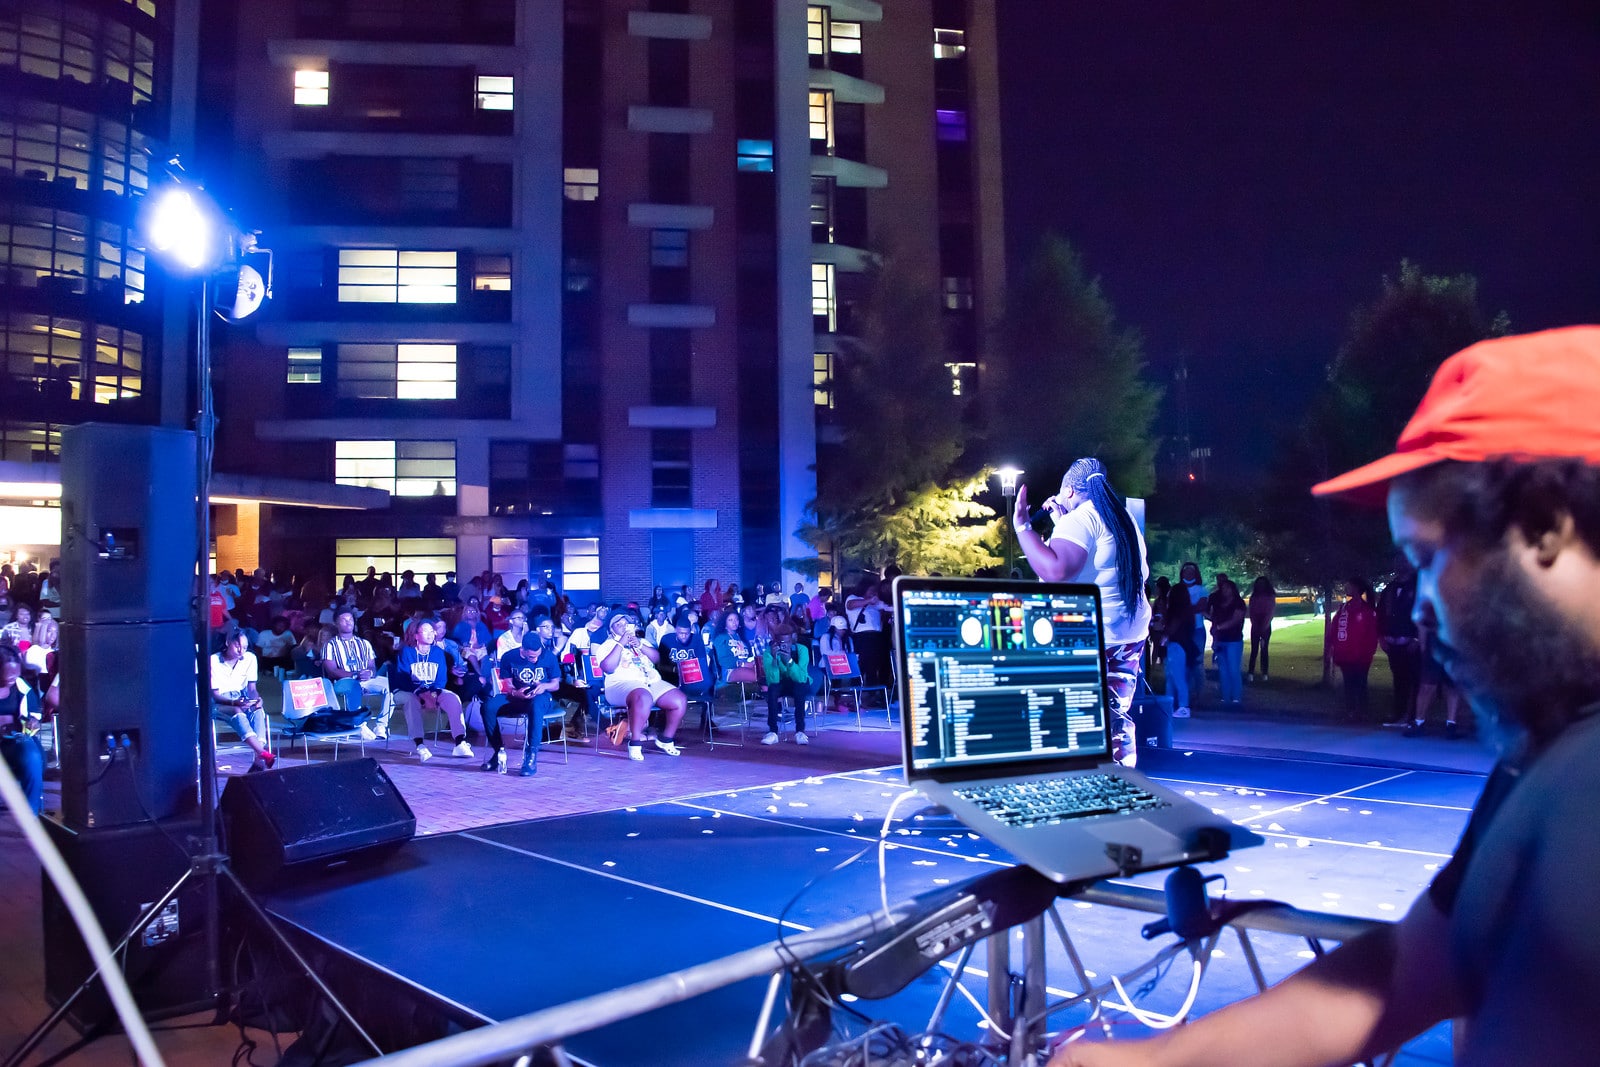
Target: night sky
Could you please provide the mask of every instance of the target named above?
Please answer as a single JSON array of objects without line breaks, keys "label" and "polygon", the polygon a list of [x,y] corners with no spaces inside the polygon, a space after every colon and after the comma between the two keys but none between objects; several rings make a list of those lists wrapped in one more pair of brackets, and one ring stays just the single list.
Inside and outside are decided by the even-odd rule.
[{"label": "night sky", "polygon": [[[1195,443],[1214,445],[1222,475],[1260,470],[1262,434],[1294,421],[1340,341],[1351,309],[1376,295],[1381,277],[1407,257],[1431,273],[1474,273],[1487,311],[1507,310],[1515,331],[1600,319],[1600,3],[1506,3],[1164,4],[999,0],[1009,250],[1014,263],[1046,228],[1074,241],[1125,323],[1143,330],[1153,378],[1168,380],[1180,354],[1188,357]],[[1163,436],[1176,436],[1176,412],[1164,417]]]}]

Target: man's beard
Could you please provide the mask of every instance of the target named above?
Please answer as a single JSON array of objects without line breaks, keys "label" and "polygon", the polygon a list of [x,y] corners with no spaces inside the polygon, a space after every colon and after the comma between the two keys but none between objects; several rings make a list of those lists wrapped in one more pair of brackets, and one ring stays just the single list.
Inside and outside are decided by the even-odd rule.
[{"label": "man's beard", "polygon": [[1508,554],[1499,553],[1482,569],[1479,600],[1454,625],[1451,645],[1443,650],[1443,664],[1489,733],[1501,744],[1513,739],[1505,735],[1525,731],[1537,746],[1549,741],[1576,717],[1579,710],[1600,700],[1600,650],[1592,636],[1567,619],[1541,597]]}]

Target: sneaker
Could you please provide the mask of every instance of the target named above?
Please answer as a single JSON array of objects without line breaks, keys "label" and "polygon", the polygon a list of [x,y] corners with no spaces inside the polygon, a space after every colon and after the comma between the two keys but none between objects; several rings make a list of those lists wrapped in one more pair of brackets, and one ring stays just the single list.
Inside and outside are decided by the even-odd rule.
[{"label": "sneaker", "polygon": [[277,760],[277,756],[269,751],[263,751],[259,757],[264,769],[271,770]]},{"label": "sneaker", "polygon": [[1266,682],[1270,680],[1269,674],[1263,673],[1260,679],[1262,682]]},{"label": "sneaker", "polygon": [[379,740],[378,734],[366,723],[362,723],[359,730],[359,734],[361,739],[368,742]]},{"label": "sneaker", "polygon": [[1191,717],[1191,710],[1187,707],[1180,707],[1173,710],[1172,717],[1176,719],[1187,719]]},{"label": "sneaker", "polygon": [[1256,676],[1253,672],[1246,675],[1246,681],[1253,684],[1256,680]]},{"label": "sneaker", "polygon": [[457,743],[452,751],[452,755],[456,757],[469,759],[474,757],[474,752],[470,745],[467,741],[463,740]]},{"label": "sneaker", "polygon": [[419,745],[414,749],[413,756],[420,762],[425,762],[432,758],[432,752],[424,745]]},{"label": "sneaker", "polygon": [[632,761],[643,761],[644,757],[643,753],[643,749],[641,745],[629,744],[627,748],[628,758]]},{"label": "sneaker", "polygon": [[660,751],[670,756],[680,756],[682,752],[681,748],[672,741],[667,741],[658,736],[653,739],[655,747]]},{"label": "sneaker", "polygon": [[776,745],[779,741],[779,735],[774,732],[767,732],[760,742],[764,745]]},{"label": "sneaker", "polygon": [[1447,740],[1454,740],[1459,739],[1462,735],[1461,731],[1457,723],[1453,721],[1447,721],[1445,725],[1445,729],[1444,733]]},{"label": "sneaker", "polygon": [[1426,722],[1414,722],[1402,731],[1402,736],[1408,738],[1414,738],[1423,736],[1427,733]]},{"label": "sneaker", "polygon": [[794,736],[794,740],[797,745],[809,745],[809,736],[803,731],[797,731]]},{"label": "sneaker", "polygon": [[521,766],[520,775],[523,777],[531,777],[536,775],[537,771],[537,763],[531,760],[525,759]]}]

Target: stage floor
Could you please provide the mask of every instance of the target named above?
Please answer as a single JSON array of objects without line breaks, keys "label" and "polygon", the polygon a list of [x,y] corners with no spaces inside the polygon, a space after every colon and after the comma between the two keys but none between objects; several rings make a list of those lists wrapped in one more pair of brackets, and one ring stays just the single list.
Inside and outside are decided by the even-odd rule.
[{"label": "stage floor", "polygon": [[[519,822],[418,839],[381,867],[277,894],[266,902],[276,916],[348,957],[423,991],[465,1024],[496,1021],[626,985],[771,941],[781,912],[791,928],[814,928],[878,906],[878,876],[873,854],[833,874],[830,869],[874,841],[888,807],[904,788],[898,767],[844,773],[601,812]],[[1265,836],[1266,843],[1209,868],[1226,875],[1231,896],[1280,900],[1302,908],[1390,920],[1398,918],[1451,852],[1484,780],[1480,775],[1174,750],[1142,756],[1145,772]],[[570,1040],[565,1047],[577,1058],[593,1064],[722,1064],[738,1062],[748,1045],[765,982],[752,981]],[[902,805],[891,833],[886,875],[891,902],[959,882],[1010,859],[945,815],[922,812],[915,801]],[[1103,976],[1132,967],[1153,950],[1137,931],[1150,916],[1077,902],[1062,910],[1087,968]],[[1195,1010],[1213,1010],[1254,990],[1235,939],[1220,941]],[[937,971],[888,1001],[856,1004],[867,1013],[921,1029],[939,989]],[[1305,964],[1307,946],[1294,938],[1252,935],[1269,980]],[[1441,1027],[1411,1043],[1398,1064],[1449,1064],[1448,1029]],[[1187,987],[1176,970],[1144,1003],[1157,1011],[1174,1010]],[[944,1029],[969,1038],[977,1033],[977,1013],[957,997]],[[1058,991],[1074,989],[1064,955],[1050,935],[1049,982]],[[980,954],[969,985],[982,1000]],[[1159,887],[1163,873],[1132,880]]]}]

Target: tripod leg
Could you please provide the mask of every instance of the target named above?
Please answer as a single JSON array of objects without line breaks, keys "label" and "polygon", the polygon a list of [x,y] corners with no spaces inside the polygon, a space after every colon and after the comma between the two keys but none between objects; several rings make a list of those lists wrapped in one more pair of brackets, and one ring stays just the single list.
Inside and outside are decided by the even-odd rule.
[{"label": "tripod leg", "polygon": [[[84,980],[23,1042],[5,1061],[4,1067],[18,1067],[68,1013],[73,1005],[100,977],[100,969],[94,969]],[[148,923],[151,916],[159,914],[178,894],[194,872],[191,867],[174,883],[152,907],[139,916],[112,949],[112,957],[120,956],[132,940]]]},{"label": "tripod leg", "polygon": [[291,956],[304,975],[309,978],[329,1004],[375,1054],[382,1057],[383,1051],[343,1004],[284,934],[275,925],[230,867],[223,865],[218,868],[221,874],[225,875],[237,894],[247,905],[261,926],[266,929]]}]

